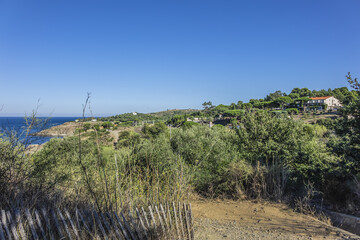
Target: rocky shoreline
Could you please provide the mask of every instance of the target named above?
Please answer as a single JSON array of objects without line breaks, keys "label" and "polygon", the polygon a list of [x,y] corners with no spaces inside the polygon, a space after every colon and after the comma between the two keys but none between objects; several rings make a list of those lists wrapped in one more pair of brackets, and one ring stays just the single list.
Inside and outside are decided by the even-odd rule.
[{"label": "rocky shoreline", "polygon": [[65,137],[72,136],[75,134],[75,130],[79,127],[79,123],[75,122],[65,122],[65,123],[43,130],[34,134],[36,136],[40,136],[47,137],[45,136],[52,137]]}]

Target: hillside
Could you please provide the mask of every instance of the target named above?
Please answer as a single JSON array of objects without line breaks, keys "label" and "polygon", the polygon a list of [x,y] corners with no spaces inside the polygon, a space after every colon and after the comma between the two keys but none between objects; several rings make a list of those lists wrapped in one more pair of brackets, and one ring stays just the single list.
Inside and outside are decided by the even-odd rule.
[{"label": "hillside", "polygon": [[196,109],[169,109],[169,110],[157,112],[151,113],[148,114],[154,116],[156,116],[155,117],[166,120],[171,118],[176,115],[182,115],[189,114],[200,111]]}]

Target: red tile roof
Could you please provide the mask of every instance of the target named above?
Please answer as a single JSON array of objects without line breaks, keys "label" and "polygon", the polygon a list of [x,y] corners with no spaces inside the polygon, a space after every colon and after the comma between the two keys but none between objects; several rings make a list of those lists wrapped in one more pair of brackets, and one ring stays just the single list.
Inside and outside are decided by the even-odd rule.
[{"label": "red tile roof", "polygon": [[329,98],[332,96],[327,96],[325,97],[312,97],[309,99],[316,100],[324,100]]}]

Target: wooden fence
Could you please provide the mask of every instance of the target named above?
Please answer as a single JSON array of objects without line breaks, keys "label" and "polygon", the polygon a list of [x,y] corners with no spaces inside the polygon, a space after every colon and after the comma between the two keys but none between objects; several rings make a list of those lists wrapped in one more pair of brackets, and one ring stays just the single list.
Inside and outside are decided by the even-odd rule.
[{"label": "wooden fence", "polygon": [[11,239],[51,239],[120,239],[132,240],[145,239],[194,239],[193,226],[193,218],[191,204],[172,203],[163,205],[136,208],[131,211],[113,212],[100,212],[89,209],[76,209],[69,211],[66,209],[14,209],[10,211],[0,210],[0,240]]}]

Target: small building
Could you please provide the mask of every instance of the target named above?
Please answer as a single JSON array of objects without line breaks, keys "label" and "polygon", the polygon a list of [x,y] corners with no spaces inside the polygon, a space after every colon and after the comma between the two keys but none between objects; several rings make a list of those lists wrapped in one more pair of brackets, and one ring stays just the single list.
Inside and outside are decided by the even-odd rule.
[{"label": "small building", "polygon": [[132,112],[133,115],[137,115],[137,112]]},{"label": "small building", "polygon": [[319,110],[336,110],[342,107],[342,105],[340,101],[332,96],[328,96],[324,97],[312,97],[310,98],[311,100],[305,103],[306,107],[310,107],[315,108]]}]

